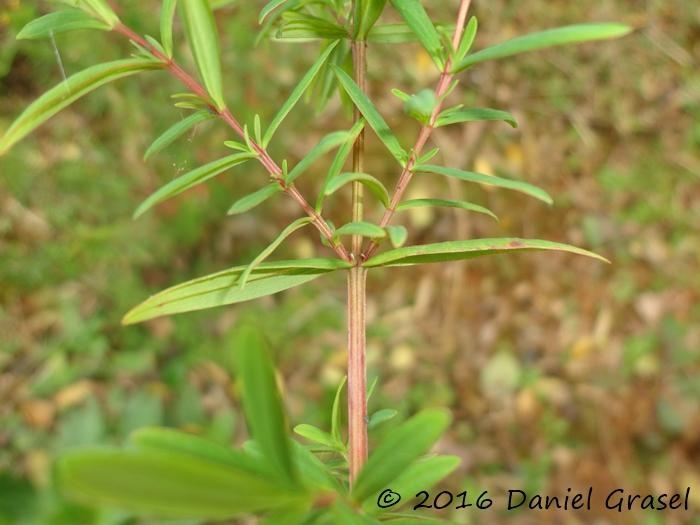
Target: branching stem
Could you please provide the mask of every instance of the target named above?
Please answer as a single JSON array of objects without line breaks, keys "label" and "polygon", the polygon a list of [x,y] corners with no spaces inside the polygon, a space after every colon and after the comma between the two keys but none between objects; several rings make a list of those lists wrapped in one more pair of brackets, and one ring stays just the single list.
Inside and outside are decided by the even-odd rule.
[{"label": "branching stem", "polygon": [[[415,165],[434,129],[437,119],[443,108],[444,100],[450,89],[454,76],[451,71],[452,59],[448,57],[442,70],[435,91],[437,102],[427,122],[422,126],[417,139],[412,149],[408,160],[402,170],[391,197],[389,206],[383,215],[379,225],[384,228],[389,224],[412,178]],[[464,33],[464,28],[471,0],[461,0],[457,22],[452,42],[453,48],[457,49]],[[372,241],[367,248],[361,255],[360,259],[363,263],[372,256],[378,247],[378,241]]]},{"label": "branching stem", "polygon": [[[271,178],[277,182],[287,195],[297,202],[302,209],[311,219],[314,225],[340,258],[348,263],[353,261],[351,254],[342,244],[334,238],[332,229],[326,221],[308,202],[293,184],[287,184],[284,180],[281,169],[264,147],[249,137],[249,141],[259,160],[268,172]],[[206,101],[211,100],[206,90],[198,81],[171,58],[165,55],[158,49],[128,27],[121,23],[116,23],[114,30],[133,41],[157,59],[165,64],[170,73],[180,81],[191,92]],[[245,137],[245,130],[227,107],[217,108],[213,103],[209,103],[209,109],[225,122],[241,138]]]}]

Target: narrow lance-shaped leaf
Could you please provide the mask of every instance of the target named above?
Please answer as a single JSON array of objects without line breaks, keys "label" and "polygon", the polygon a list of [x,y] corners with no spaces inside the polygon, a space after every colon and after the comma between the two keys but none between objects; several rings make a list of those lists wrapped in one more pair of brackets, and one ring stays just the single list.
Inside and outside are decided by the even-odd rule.
[{"label": "narrow lance-shaped leaf", "polygon": [[336,442],[342,442],[341,429],[340,430],[341,420],[340,414],[341,410],[341,396],[348,377],[344,375],[343,379],[337,389],[332,406],[331,415],[331,433]]},{"label": "narrow lance-shaped leaf", "polygon": [[430,206],[431,207],[444,207],[457,208],[475,212],[487,215],[498,221],[498,218],[492,211],[486,208],[469,202],[463,201],[443,199],[413,199],[400,203],[397,207],[397,211],[401,211],[414,208]]},{"label": "narrow lance-shaped leaf", "polygon": [[173,20],[177,4],[177,0],[163,0],[160,15],[160,30],[161,40],[166,56],[171,57],[173,52]]},{"label": "narrow lance-shaped leaf", "polygon": [[341,444],[336,442],[331,434],[315,426],[307,424],[301,424],[294,427],[294,433],[310,441],[321,445],[329,449],[336,450],[342,450],[343,448]]},{"label": "narrow lance-shaped leaf", "polygon": [[441,39],[430,18],[423,7],[420,0],[391,0],[393,7],[399,12],[416,36],[437,66],[440,70],[444,65],[443,52]]},{"label": "narrow lance-shaped leaf", "polygon": [[469,21],[466,27],[458,48],[457,50],[456,61],[462,60],[470,50],[475,39],[478,27],[478,22],[476,17],[472,16]]},{"label": "narrow lance-shaped leaf", "polygon": [[487,108],[469,108],[455,107],[443,111],[438,117],[436,125],[438,127],[459,123],[477,121],[503,121],[509,124],[515,129],[518,125],[517,121],[513,115],[505,111],[498,110]]},{"label": "narrow lance-shaped leaf", "polygon": [[303,493],[286,490],[275,480],[269,480],[245,470],[236,469],[229,465],[217,464],[188,455],[153,451],[141,452],[102,449],[76,452],[64,456],[58,461],[57,474],[61,489],[74,498],[89,505],[99,504],[167,518],[229,519],[236,516],[290,504],[294,502],[303,503],[308,497]]},{"label": "narrow lance-shaped leaf", "polygon": [[355,0],[354,4],[353,21],[354,19],[353,39],[361,41],[365,40],[368,34],[382,13],[386,4],[386,0]]},{"label": "narrow lance-shaped leaf", "polygon": [[367,36],[367,41],[371,43],[390,44],[398,44],[417,41],[415,35],[406,23],[393,23],[387,24],[375,25]]},{"label": "narrow lance-shaped leaf", "polygon": [[119,18],[109,5],[106,0],[82,0],[82,2],[78,2],[78,7],[82,3],[86,4],[95,15],[109,25],[110,29],[119,22]]},{"label": "narrow lance-shaped leaf", "polygon": [[277,182],[271,182],[262,188],[237,200],[229,209],[227,213],[228,215],[232,215],[244,213],[257,206],[282,190]]},{"label": "narrow lance-shaped leaf", "polygon": [[52,88],[37,99],[24,110],[0,139],[0,155],[4,154],[12,146],[54,115],[84,95],[109,82],[144,71],[162,68],[162,64],[151,60],[137,59],[125,59],[96,65],[74,75]]},{"label": "narrow lance-shaped leaf", "polygon": [[200,110],[177,122],[167,129],[159,136],[156,138],[146,151],[144,155],[144,160],[146,160],[151,156],[167,147],[178,138],[198,124],[206,120],[213,118],[212,112]]},{"label": "narrow lance-shaped leaf", "polygon": [[316,17],[308,14],[294,11],[289,11],[282,14],[283,23],[275,36],[278,39],[301,41],[307,41],[321,39],[327,39],[336,40],[348,38],[347,30],[343,26],[329,21],[323,18]]},{"label": "narrow lance-shaped leaf", "polygon": [[[413,495],[422,490],[428,490],[447,476],[459,466],[460,462],[460,458],[456,456],[434,456],[420,459],[412,464],[400,475],[395,479],[391,481],[391,490],[399,494]],[[364,502],[363,507],[369,512],[377,513],[377,511],[384,512],[389,509],[378,509],[376,496],[371,496]],[[396,510],[402,504],[410,502],[410,498],[407,498],[400,502],[398,506],[392,507],[392,511]]]},{"label": "narrow lance-shaped leaf", "polygon": [[243,384],[243,404],[251,436],[259,447],[262,454],[263,462],[269,464],[277,476],[277,480],[282,486],[298,487],[298,474],[291,456],[289,435],[286,425],[286,419],[279,390],[278,390],[273,366],[261,328],[247,323],[237,326],[232,343],[235,353],[239,376]]},{"label": "narrow lance-shaped leaf", "polygon": [[385,228],[389,237],[390,242],[394,248],[398,248],[404,245],[408,237],[407,229],[403,226],[399,225],[390,225]]},{"label": "narrow lance-shaped leaf", "polygon": [[401,266],[468,259],[512,251],[535,250],[546,250],[567,252],[590,257],[606,262],[610,262],[600,255],[571,245],[550,241],[534,239],[508,238],[487,238],[456,241],[451,241],[422,245],[405,247],[387,251],[379,254],[364,263],[364,267]]},{"label": "narrow lance-shaped leaf", "polygon": [[167,199],[175,196],[222,173],[227,170],[248,160],[256,156],[251,153],[238,153],[211,162],[188,172],[171,181],[149,196],[137,209],[134,214],[134,218],[137,218],[155,205]]},{"label": "narrow lance-shaped leaf", "polygon": [[481,62],[499,59],[530,51],[551,47],[620,37],[629,33],[632,29],[626,25],[614,23],[590,23],[573,25],[551,29],[514,38],[504,42],[487,48],[467,56],[456,64],[453,69],[454,74]]},{"label": "narrow lance-shaped leaf", "polygon": [[342,69],[335,67],[334,69],[337,77],[343,88],[363,115],[367,122],[397,161],[403,166],[407,160],[408,156],[401,146],[397,138],[391,131],[389,127],[374,105],[367,96],[357,85],[352,78],[345,73]]},{"label": "narrow lance-shaped leaf", "polygon": [[130,435],[130,441],[138,450],[175,453],[190,456],[216,464],[250,472],[257,475],[267,475],[256,460],[246,454],[202,437],[169,428],[157,427],[147,427],[138,429]]},{"label": "narrow lance-shaped leaf", "polygon": [[372,496],[376,497],[379,491],[383,490],[411,464],[422,455],[426,453],[448,427],[451,418],[446,412],[438,410],[425,410],[405,422],[388,435],[369,457],[352,488],[352,496],[355,501],[361,502]]},{"label": "narrow lance-shaped leaf", "polygon": [[387,236],[387,232],[382,228],[375,224],[363,221],[357,221],[348,223],[338,228],[334,233],[335,238],[344,235],[358,235],[370,238],[383,238]]},{"label": "narrow lance-shaped leaf", "polygon": [[248,278],[254,269],[263,261],[288,237],[294,232],[311,223],[311,218],[307,217],[303,217],[294,221],[289,225],[257,256],[249,264],[241,275],[238,285],[242,288],[245,286]]},{"label": "narrow lance-shaped leaf", "polygon": [[333,149],[343,144],[348,138],[348,131],[337,131],[329,133],[325,136],[308,152],[304,158],[300,160],[288,174],[285,181],[288,185],[292,183],[302,174],[319,158]]},{"label": "narrow lance-shaped leaf", "polygon": [[551,205],[553,201],[551,197],[543,190],[531,184],[525,182],[472,172],[446,167],[434,165],[420,165],[415,168],[415,172],[433,173],[457,178],[461,180],[496,186],[520,192],[536,198]]},{"label": "narrow lance-shaped leaf", "polygon": [[107,23],[92,17],[83,11],[76,9],[71,9],[53,12],[31,21],[23,27],[17,35],[17,39],[33,39],[46,38],[59,33],[75,30],[84,29],[110,30],[112,28]]},{"label": "narrow lance-shaped leaf", "polygon": [[382,183],[377,178],[365,173],[351,172],[347,172],[338,175],[327,184],[324,190],[326,196],[331,195],[347,184],[355,181],[359,182],[369,189],[379,200],[387,208],[389,204],[389,193]]},{"label": "narrow lance-shaped leaf", "polygon": [[352,151],[353,146],[357,138],[364,127],[365,122],[364,119],[359,119],[348,132],[348,136],[345,142],[340,146],[328,171],[325,179],[318,196],[315,208],[317,212],[321,212],[326,195],[325,191],[330,181],[340,174],[347,159]]},{"label": "narrow lance-shaped leaf", "polygon": [[261,25],[267,16],[273,11],[280,6],[290,0],[272,0],[266,4],[260,12],[258,21]]},{"label": "narrow lance-shaped leaf", "polygon": [[122,320],[122,324],[133,324],[160,316],[199,310],[241,302],[282,291],[315,279],[326,273],[350,267],[348,263],[333,259],[309,259],[305,260],[281,261],[273,263],[262,263],[252,273],[245,288],[241,289],[235,286],[246,266],[240,266],[195,279],[169,288],[154,295],[128,312]]},{"label": "narrow lance-shaped leaf", "polygon": [[319,57],[294,89],[286,101],[278,111],[264,135],[262,144],[266,148],[275,132],[286,117],[312,83],[314,79],[327,60],[329,56],[338,44],[338,40],[330,44]]},{"label": "narrow lance-shaped leaf", "polygon": [[188,40],[198,69],[207,91],[218,109],[225,108],[223,92],[218,35],[212,10],[207,0],[179,0],[182,8],[182,18],[186,31]]}]

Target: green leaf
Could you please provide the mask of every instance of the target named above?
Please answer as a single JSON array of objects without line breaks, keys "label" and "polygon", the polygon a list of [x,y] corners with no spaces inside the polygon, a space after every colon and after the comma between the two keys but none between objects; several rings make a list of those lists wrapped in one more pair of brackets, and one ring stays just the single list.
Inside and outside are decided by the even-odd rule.
[{"label": "green leaf", "polygon": [[289,0],[271,0],[266,4],[260,12],[258,20],[259,23],[262,24],[268,15],[274,10]]},{"label": "green leaf", "polygon": [[525,182],[472,172],[446,167],[434,165],[419,165],[414,168],[415,172],[433,173],[457,178],[469,182],[473,182],[495,186],[513,190],[529,195],[551,205],[553,201],[547,192],[531,184]]},{"label": "green leaf", "polygon": [[343,525],[380,525],[380,522],[368,515],[359,513],[351,508],[341,501],[337,501],[331,509],[331,521],[321,522],[325,525],[329,523]]},{"label": "green leaf", "polygon": [[424,89],[418,93],[409,97],[404,104],[404,112],[421,123],[427,124],[438,101],[433,90],[429,89]]},{"label": "green leaf", "polygon": [[339,40],[348,38],[348,34],[345,28],[340,25],[318,17],[295,11],[289,11],[283,13],[282,17],[284,21],[277,33],[276,38],[285,40],[304,41],[322,39],[335,40]]},{"label": "green leaf", "polygon": [[368,424],[368,430],[372,430],[383,423],[395,418],[398,413],[395,409],[381,409],[370,416]]},{"label": "green leaf", "polygon": [[293,90],[289,97],[277,112],[265,134],[262,141],[262,146],[267,147],[273,135],[283,121],[303,95],[312,83],[316,76],[327,60],[330,55],[338,44],[338,40],[330,44],[319,57]]},{"label": "green leaf", "polygon": [[440,37],[430,18],[423,7],[420,0],[391,0],[392,5],[401,15],[418,39],[424,48],[440,70],[444,67],[443,48]]},{"label": "green leaf", "polygon": [[77,2],[78,6],[83,3],[99,18],[109,25],[110,29],[119,22],[119,19],[115,12],[113,11],[106,0],[84,0]]},{"label": "green leaf", "polygon": [[412,200],[404,201],[397,206],[397,211],[401,211],[413,208],[429,206],[458,208],[488,215],[498,221],[498,217],[490,210],[484,207],[464,201],[440,199],[414,199]]},{"label": "green leaf", "polygon": [[389,236],[390,242],[395,249],[404,245],[406,241],[408,236],[408,232],[404,226],[397,225],[395,226],[388,226],[385,228]]},{"label": "green leaf", "polygon": [[487,238],[456,241],[450,241],[424,245],[405,247],[381,253],[367,261],[363,266],[368,267],[391,266],[401,266],[436,262],[469,259],[503,252],[529,250],[533,249],[563,251],[591,257],[606,262],[610,261],[592,252],[566,244],[556,242],[534,239],[508,238]]},{"label": "green leaf", "polygon": [[367,41],[371,43],[388,44],[397,44],[417,41],[416,38],[412,30],[404,23],[393,23],[389,24],[375,25],[367,36]]},{"label": "green leaf", "polygon": [[162,68],[162,64],[151,60],[137,59],[125,59],[96,65],[74,75],[49,90],[28,106],[10,126],[0,140],[0,155],[4,154],[12,146],[54,115],[84,95],[109,82],[144,71]]},{"label": "green leaf", "polygon": [[311,217],[303,217],[294,221],[289,225],[249,264],[241,275],[238,285],[243,288],[253,270],[273,252],[287,237],[299,229],[311,223]]},{"label": "green leaf", "polygon": [[173,20],[177,4],[177,0],[163,0],[160,15],[160,32],[162,44],[166,55],[170,58],[172,58],[173,50]]},{"label": "green leaf", "polygon": [[[395,479],[391,481],[391,490],[399,494],[406,495],[413,495],[422,490],[429,490],[456,469],[459,465],[461,460],[456,456],[434,456],[419,459],[404,470],[402,474]],[[363,507],[369,512],[377,513],[386,512],[385,510],[378,509],[376,495],[372,495],[364,502]],[[391,508],[392,512],[398,509],[401,505],[411,501],[407,496],[399,505]]]},{"label": "green leaf", "polygon": [[389,204],[389,193],[382,183],[374,177],[365,173],[351,172],[347,172],[338,175],[329,181],[324,190],[326,196],[331,195],[347,184],[356,181],[361,183],[370,190],[386,208]]},{"label": "green leaf", "polygon": [[212,10],[208,0],[181,0],[180,4],[182,8],[182,20],[185,27],[187,36],[199,73],[208,93],[219,111],[225,107],[223,92],[218,35]]},{"label": "green leaf", "polygon": [[355,0],[354,5],[353,19],[354,23],[353,40],[364,41],[372,28],[382,13],[386,4],[386,0]]},{"label": "green leaf", "polygon": [[288,174],[285,181],[287,184],[291,184],[319,158],[333,149],[343,144],[348,140],[349,134],[347,131],[336,131],[326,135],[308,152],[304,158],[300,160]]},{"label": "green leaf", "polygon": [[69,31],[83,29],[89,29],[110,30],[111,28],[108,24],[92,17],[83,11],[76,9],[70,9],[53,12],[31,21],[23,27],[17,35],[17,39],[36,39],[50,37],[53,35]]},{"label": "green leaf", "polygon": [[439,115],[436,123],[436,127],[446,126],[451,124],[476,121],[505,121],[515,129],[518,125],[517,121],[513,115],[504,111],[486,108],[468,108],[456,107],[445,110]]},{"label": "green leaf", "polygon": [[235,285],[246,265],[236,267],[192,280],[164,290],[154,295],[128,312],[122,320],[122,324],[132,324],[156,317],[232,304],[272,294],[307,282],[332,271],[349,268],[350,264],[334,259],[310,259],[306,260],[281,261],[273,263],[262,263],[252,273],[245,289],[238,289]]},{"label": "green leaf", "polygon": [[338,442],[342,442],[341,429],[340,431],[341,421],[340,417],[341,403],[340,404],[342,392],[347,380],[347,376],[344,376],[343,379],[337,389],[334,399],[331,412],[331,433],[334,439]]},{"label": "green leaf", "polygon": [[470,50],[474,42],[478,27],[478,22],[476,17],[472,15],[466,27],[458,48],[456,56],[456,61],[458,62],[462,60]]},{"label": "green leaf", "polygon": [[403,166],[407,160],[408,156],[401,146],[397,138],[391,131],[387,124],[374,105],[367,96],[357,85],[352,78],[345,73],[342,69],[335,67],[335,73],[340,83],[364,117],[380,139],[398,162]]},{"label": "green leaf", "polygon": [[352,496],[355,501],[361,502],[372,496],[376,497],[380,490],[385,489],[412,463],[432,447],[449,425],[450,417],[447,412],[439,410],[425,410],[416,415],[398,427],[384,439],[369,457],[352,488]]},{"label": "green leaf", "polygon": [[226,214],[231,215],[244,213],[257,206],[268,199],[272,196],[282,191],[278,183],[276,182],[271,182],[262,188],[237,200],[229,209]]},{"label": "green leaf", "polygon": [[198,111],[177,122],[164,131],[161,135],[156,138],[146,151],[144,155],[144,160],[147,160],[149,157],[167,147],[178,138],[198,124],[209,119],[213,118],[213,114],[208,111]]},{"label": "green leaf", "polygon": [[338,228],[334,233],[335,237],[339,237],[343,235],[358,235],[370,238],[382,238],[386,237],[387,233],[384,229],[375,224],[363,221],[359,221],[357,222],[350,222]]},{"label": "green leaf", "polygon": [[155,205],[165,200],[173,197],[224,172],[229,169],[245,162],[250,159],[256,156],[251,153],[238,153],[211,162],[207,164],[194,169],[180,176],[161,187],[140,204],[134,214],[134,218],[138,218]]},{"label": "green leaf", "polygon": [[280,483],[292,487],[298,486],[298,474],[292,459],[289,443],[289,437],[280,393],[277,387],[273,365],[262,330],[256,326],[246,323],[236,328],[232,345],[236,352],[239,377],[243,384],[243,404],[251,435],[258,445],[266,463],[271,465]]},{"label": "green leaf", "polygon": [[310,441],[324,446],[333,450],[341,450],[343,449],[342,445],[335,440],[332,435],[315,426],[307,424],[301,424],[294,427],[294,432],[300,436]]},{"label": "green leaf", "polygon": [[619,37],[626,35],[632,30],[629,26],[615,23],[590,23],[573,25],[552,29],[517,37],[487,48],[467,56],[453,67],[453,73],[456,73],[481,62],[503,58],[530,51],[551,47]]},{"label": "green leaf", "polygon": [[364,119],[359,119],[348,132],[348,136],[345,142],[339,148],[330,167],[327,172],[324,182],[318,195],[315,208],[317,212],[321,212],[326,195],[325,191],[330,181],[339,175],[348,157],[352,151],[353,146],[359,135],[364,128],[365,123]]},{"label": "green leaf", "polygon": [[168,452],[189,456],[218,465],[246,471],[258,475],[266,474],[260,467],[259,462],[246,454],[202,437],[167,428],[152,427],[138,429],[130,435],[130,440],[136,448],[143,451]]},{"label": "green leaf", "polygon": [[219,465],[187,455],[154,451],[141,452],[104,450],[86,450],[65,455],[59,459],[57,469],[58,480],[63,492],[75,499],[90,506],[99,505],[115,507],[165,518],[227,519],[244,514],[266,510],[295,502],[301,504],[309,498],[304,492],[286,490],[275,480],[268,480],[258,475],[223,464]]}]

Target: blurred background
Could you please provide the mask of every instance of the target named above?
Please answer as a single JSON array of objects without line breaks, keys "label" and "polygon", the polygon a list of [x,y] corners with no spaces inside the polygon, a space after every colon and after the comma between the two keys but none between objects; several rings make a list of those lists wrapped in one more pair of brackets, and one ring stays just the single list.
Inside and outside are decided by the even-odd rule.
[{"label": "blurred background", "polygon": [[[571,255],[540,252],[369,273],[369,375],[380,378],[371,409],[396,408],[404,417],[426,406],[449,407],[455,420],[438,450],[462,456],[462,467],[445,483],[447,488],[501,494],[511,489],[560,495],[593,487],[598,495],[619,487],[630,493],[682,492],[691,487],[691,512],[604,512],[599,504],[589,512],[541,512],[459,511],[452,518],[462,524],[700,524],[700,392],[700,4],[683,0],[603,0],[596,2],[474,0],[472,11],[480,20],[476,49],[537,29],[584,21],[622,21],[638,29],[624,40],[557,49],[481,65],[465,73],[452,101],[513,111],[521,125],[515,130],[500,122],[445,129],[433,135],[440,163],[518,178],[540,185],[556,198],[552,207],[505,190],[453,184],[425,175],[414,178],[412,196],[459,196],[492,208],[502,220],[445,210],[401,216],[413,244],[458,238],[520,236],[574,243],[608,257],[611,266]],[[175,175],[221,155],[228,131],[216,122],[206,123],[146,164],[141,157],[153,138],[186,113],[172,107],[169,95],[181,87],[161,72],[114,83],[76,103],[0,159],[0,525],[97,525],[160,524],[116,511],[87,509],[64,502],[52,487],[51,460],[63,451],[87,445],[123,443],[133,428],[166,424],[228,443],[242,441],[245,428],[230,362],[229,334],[243,311],[265,316],[292,421],[328,426],[329,407],[345,367],[344,282],[339,274],[257,302],[121,327],[121,315],[153,292],[185,280],[249,261],[299,213],[292,200],[279,199],[244,216],[225,217],[233,200],[267,182],[262,169],[249,164],[163,204],[134,223],[130,215],[141,200]],[[46,2],[3,0],[0,4],[0,130],[6,129],[23,107],[66,74],[133,52],[129,44],[115,35],[94,32],[57,35],[54,41],[15,41],[16,32],[28,21],[51,8]],[[259,2],[238,2],[218,10],[228,101],[241,120],[251,122],[256,111],[269,120],[315,56],[315,45],[265,42],[255,47]],[[437,74],[417,44],[370,47],[369,72],[372,95],[405,146],[414,142],[419,126],[405,117],[390,88],[413,92],[435,85]],[[273,157],[296,161],[329,130],[349,128],[350,119],[335,97],[319,117],[308,104],[297,107],[272,144]],[[157,34],[158,1],[119,1],[121,19],[140,32]],[[310,230],[292,236],[275,257],[330,256]],[[370,133],[367,164],[389,187],[399,174],[389,155]],[[434,18],[451,22],[458,2],[425,1]],[[326,161],[299,181],[302,192],[312,201]],[[347,200],[329,200],[329,214],[336,224],[348,221]],[[179,31],[182,59],[188,60]]]}]

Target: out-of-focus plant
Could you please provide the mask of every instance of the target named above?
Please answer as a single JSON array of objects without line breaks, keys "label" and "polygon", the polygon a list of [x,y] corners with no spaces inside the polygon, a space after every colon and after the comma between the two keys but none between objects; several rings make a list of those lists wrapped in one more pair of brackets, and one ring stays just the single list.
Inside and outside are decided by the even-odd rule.
[{"label": "out-of-focus plant", "polygon": [[[289,42],[318,42],[318,53],[312,65],[271,120],[257,114],[250,123],[241,123],[227,104],[216,23],[216,8],[229,3],[198,0],[162,1],[159,39],[137,33],[122,22],[106,0],[56,0],[62,8],[27,24],[18,38],[42,38],[77,29],[103,30],[129,39],[136,49],[132,57],[98,64],[65,79],[26,108],[0,139],[0,155],[70,103],[108,82],[147,71],[164,71],[181,81],[185,92],[172,94],[174,106],[192,112],[161,134],[146,151],[145,158],[158,153],[201,122],[217,118],[233,135],[221,145],[230,153],[178,176],[149,196],[135,211],[137,218],[162,202],[237,167],[257,161],[269,174],[259,189],[232,202],[229,215],[243,214],[265,201],[285,195],[297,203],[300,214],[251,263],[189,281],[157,293],[125,314],[126,325],[162,316],[238,303],[289,289],[334,272],[347,274],[348,380],[339,386],[333,405],[329,432],[305,423],[294,428],[312,447],[291,440],[272,366],[260,330],[244,323],[238,329],[235,345],[251,439],[241,450],[233,450],[178,431],[153,428],[136,431],[126,449],[79,450],[61,458],[57,470],[64,492],[83,502],[126,508],[138,513],[171,517],[219,519],[254,513],[263,516],[267,524],[402,522],[411,518],[385,511],[376,505],[378,494],[387,487],[406,494],[433,486],[458,466],[457,457],[425,455],[449,425],[449,415],[437,409],[419,413],[391,431],[369,455],[366,429],[392,417],[392,411],[381,411],[368,418],[365,360],[365,286],[368,270],[464,259],[520,250],[558,250],[605,260],[600,256],[577,247],[545,240],[512,238],[464,239],[407,247],[408,230],[392,223],[395,214],[417,207],[450,207],[497,217],[491,210],[470,202],[450,199],[404,199],[414,175],[439,176],[514,190],[549,204],[553,199],[543,190],[525,182],[430,163],[439,150],[425,150],[435,128],[492,119],[517,126],[514,116],[503,110],[446,105],[461,73],[477,64],[543,48],[623,36],[630,28],[614,23],[581,24],[532,33],[472,53],[478,20],[468,16],[470,0],[458,1],[456,22],[452,26],[434,23],[419,0],[272,0],[261,10],[262,35]],[[419,41],[439,72],[438,85],[409,94],[397,89],[391,91],[403,102],[406,115],[421,125],[415,144],[401,145],[368,94],[366,68],[368,43],[379,46]],[[346,128],[327,134],[296,164],[274,158],[268,149],[277,129],[302,98],[311,92],[321,109],[337,90],[353,107],[353,118]],[[297,230],[313,226],[331,257],[265,262],[275,249]],[[366,130],[371,129],[396,162],[397,175],[391,192],[365,160]],[[335,154],[312,202],[300,192],[295,183],[314,163],[334,150]],[[326,199],[346,190],[352,196],[346,223],[337,227],[323,214]],[[191,74],[174,55],[176,37],[172,25],[177,12],[198,73]],[[400,17],[400,23],[380,23],[383,12],[392,7]],[[347,439],[341,419],[341,397],[347,386]]]}]

